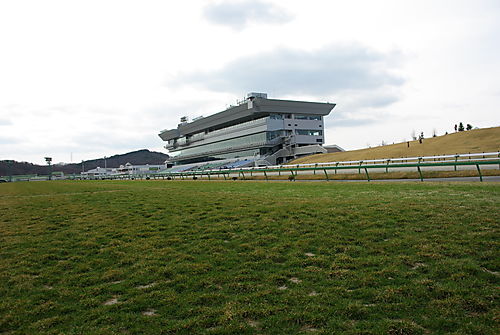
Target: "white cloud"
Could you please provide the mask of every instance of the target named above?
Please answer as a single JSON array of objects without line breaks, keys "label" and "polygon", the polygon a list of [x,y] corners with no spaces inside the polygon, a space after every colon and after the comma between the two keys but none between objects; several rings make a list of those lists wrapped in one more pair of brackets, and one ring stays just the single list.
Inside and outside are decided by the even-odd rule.
[{"label": "white cloud", "polygon": [[279,49],[238,59],[228,63],[219,70],[203,73],[196,73],[181,75],[173,81],[173,85],[185,84],[205,87],[214,91],[224,91],[236,94],[243,92],[255,90],[271,91],[278,95],[292,94],[303,94],[327,96],[348,90],[371,90],[385,86],[401,86],[405,80],[390,72],[399,60],[399,55],[394,53],[388,54],[377,52],[365,47],[354,45],[331,45],[313,51],[308,51],[293,49]]},{"label": "white cloud", "polygon": [[275,5],[269,2],[256,0],[229,0],[210,4],[204,8],[204,14],[208,21],[216,24],[228,26],[236,30],[240,30],[253,23],[278,24],[285,23],[291,20],[292,16],[283,8]]},{"label": "white cloud", "polygon": [[2,126],[11,125],[13,123],[8,119],[4,118],[0,118],[0,126]]}]

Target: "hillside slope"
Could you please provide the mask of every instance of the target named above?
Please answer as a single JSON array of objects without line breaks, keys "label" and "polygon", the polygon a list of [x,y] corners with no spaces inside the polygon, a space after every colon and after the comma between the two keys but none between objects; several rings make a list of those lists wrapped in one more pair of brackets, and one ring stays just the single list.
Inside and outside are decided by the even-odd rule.
[{"label": "hillside slope", "polygon": [[338,161],[362,160],[375,159],[405,157],[413,157],[465,153],[493,152],[500,151],[500,127],[494,127],[454,133],[431,138],[425,138],[421,144],[417,141],[409,141],[409,148],[406,142],[383,146],[335,153],[319,154],[301,158],[294,160],[293,163],[316,163]]},{"label": "hillside slope", "polygon": [[[142,149],[124,154],[120,154],[109,157],[106,160],[106,167],[118,167],[127,163],[130,163],[134,165],[147,164],[163,164],[165,160],[169,157],[167,154]],[[49,173],[49,167],[45,165],[37,165],[25,162],[16,162],[10,163],[6,161],[0,161],[0,176],[34,174],[45,175]],[[67,174],[80,173],[82,170],[82,163],[75,163],[77,164],[56,165],[52,166],[52,171],[61,171]],[[83,164],[85,170],[93,169],[97,167],[104,167],[104,158],[85,161]]]}]

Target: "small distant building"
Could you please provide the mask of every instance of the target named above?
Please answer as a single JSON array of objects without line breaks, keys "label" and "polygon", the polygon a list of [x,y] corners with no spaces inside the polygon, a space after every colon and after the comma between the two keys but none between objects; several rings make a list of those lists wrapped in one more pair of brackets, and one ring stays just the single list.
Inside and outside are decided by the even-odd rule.
[{"label": "small distant building", "polygon": [[97,167],[97,168],[86,171],[81,173],[82,177],[88,179],[102,179],[107,177],[111,175],[115,172],[116,172],[116,168],[105,168]]},{"label": "small distant building", "polygon": [[52,179],[56,179],[61,180],[65,179],[65,176],[63,172],[61,171],[55,171],[51,173],[51,175]]},{"label": "small distant building", "polygon": [[159,165],[151,165],[147,164],[143,165],[133,165],[130,163],[126,163],[125,165],[121,165],[117,168],[104,168],[98,167],[81,173],[81,176],[86,179],[104,179],[110,177],[115,177],[133,175],[145,175],[157,173],[167,168],[167,166],[163,164]]},{"label": "small distant building", "polygon": [[166,168],[166,166],[162,164],[163,165],[148,165],[150,164],[142,165],[132,165],[131,163],[127,163],[124,165],[120,165],[120,167],[116,169],[117,174],[122,174],[128,175],[141,174],[156,173]]},{"label": "small distant building", "polygon": [[328,153],[342,152],[345,151],[344,149],[337,145],[327,145],[322,147],[327,150]]}]

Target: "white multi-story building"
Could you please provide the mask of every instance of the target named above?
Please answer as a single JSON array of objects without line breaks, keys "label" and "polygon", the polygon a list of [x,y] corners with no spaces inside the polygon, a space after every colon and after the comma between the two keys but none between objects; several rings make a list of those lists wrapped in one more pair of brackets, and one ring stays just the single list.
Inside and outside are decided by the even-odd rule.
[{"label": "white multi-story building", "polygon": [[265,93],[250,93],[245,101],[224,111],[203,118],[199,118],[188,123],[185,119],[174,129],[161,131],[159,135],[167,143],[165,148],[169,150],[170,162],[174,164],[184,164],[232,159],[248,159],[254,161],[257,165],[280,164],[297,157],[326,151],[322,146],[324,142],[324,118],[336,105],[332,103],[325,103],[285,100],[269,99]]}]

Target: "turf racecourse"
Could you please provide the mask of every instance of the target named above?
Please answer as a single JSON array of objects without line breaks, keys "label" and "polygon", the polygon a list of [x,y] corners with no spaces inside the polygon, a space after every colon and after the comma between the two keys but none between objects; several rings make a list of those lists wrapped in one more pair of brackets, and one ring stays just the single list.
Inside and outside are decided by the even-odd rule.
[{"label": "turf racecourse", "polygon": [[162,181],[91,181],[85,182],[35,182],[0,184],[0,333],[13,334],[394,334],[499,334],[499,258],[500,186],[487,183],[362,183],[350,184],[329,183]]}]

